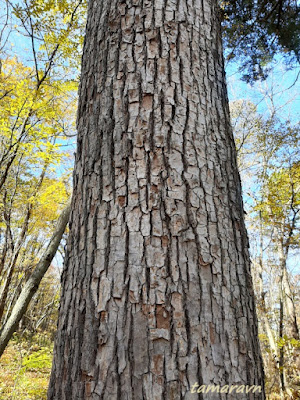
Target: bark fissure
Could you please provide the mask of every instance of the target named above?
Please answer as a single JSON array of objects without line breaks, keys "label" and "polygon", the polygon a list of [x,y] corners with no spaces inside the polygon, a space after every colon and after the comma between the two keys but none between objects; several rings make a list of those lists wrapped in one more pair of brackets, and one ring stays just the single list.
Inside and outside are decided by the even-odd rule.
[{"label": "bark fissure", "polygon": [[[62,279],[63,291],[53,367],[48,398],[62,400],[71,398],[144,400],[207,398],[201,393],[190,393],[194,384],[239,385],[264,385],[258,341],[249,263],[248,243],[244,225],[240,185],[230,124],[223,64],[220,28],[217,19],[217,2],[207,0],[112,0],[102,1],[90,0],[82,69],[78,118],[78,147],[74,175],[74,191],[67,256]],[[239,394],[242,399],[264,399],[263,393]],[[235,397],[224,393],[219,395],[220,400]]]}]

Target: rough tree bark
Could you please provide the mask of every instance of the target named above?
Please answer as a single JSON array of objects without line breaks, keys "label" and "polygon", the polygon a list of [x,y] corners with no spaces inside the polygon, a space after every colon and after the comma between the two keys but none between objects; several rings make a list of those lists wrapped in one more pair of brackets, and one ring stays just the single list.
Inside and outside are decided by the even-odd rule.
[{"label": "rough tree bark", "polygon": [[[207,398],[211,395],[193,394],[189,391],[194,383],[215,384],[263,385],[262,363],[260,354],[246,232],[244,224],[240,182],[236,162],[236,154],[230,125],[217,6],[216,0],[90,0],[83,58],[78,119],[78,146],[74,176],[74,190],[66,258],[62,279],[62,295],[53,367],[48,394],[48,400],[81,399],[174,399]],[[264,393],[251,394],[239,393],[239,399],[264,399]],[[236,399],[237,394],[223,394],[219,398]]]}]

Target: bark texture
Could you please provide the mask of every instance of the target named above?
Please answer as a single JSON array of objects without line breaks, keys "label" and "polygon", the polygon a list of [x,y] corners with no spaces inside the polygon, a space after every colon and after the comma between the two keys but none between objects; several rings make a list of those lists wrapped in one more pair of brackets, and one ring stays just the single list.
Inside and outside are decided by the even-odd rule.
[{"label": "bark texture", "polygon": [[[78,146],[74,176],[74,189],[66,261],[62,278],[62,295],[53,368],[48,396],[48,400],[81,399],[127,399],[144,400],[211,398],[211,394],[194,394],[190,392],[193,384],[216,384],[263,385],[262,361],[260,355],[246,231],[244,225],[240,181],[237,169],[234,142],[230,125],[223,64],[220,30],[216,0],[90,0],[83,58],[78,119]],[[250,394],[237,393],[213,395],[221,399],[264,399],[264,393]]]}]

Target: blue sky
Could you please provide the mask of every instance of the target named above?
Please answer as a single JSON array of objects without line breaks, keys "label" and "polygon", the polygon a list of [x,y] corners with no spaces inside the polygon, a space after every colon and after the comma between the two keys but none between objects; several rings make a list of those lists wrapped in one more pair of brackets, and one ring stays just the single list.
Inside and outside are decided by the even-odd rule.
[{"label": "blue sky", "polygon": [[[300,65],[291,70],[287,70],[281,58],[277,57],[273,64],[273,70],[265,82],[257,82],[252,86],[242,81],[241,76],[238,71],[238,64],[232,61],[226,68],[226,74],[229,100],[232,101],[240,99],[244,99],[251,100],[257,107],[257,111],[268,118],[271,111],[275,108],[277,116],[283,121],[289,120],[294,124],[299,124],[300,110]],[[293,274],[300,274],[299,251],[290,251],[288,262],[289,271]],[[252,200],[245,194],[246,188],[250,188],[255,193],[256,177],[253,175],[251,181],[246,181],[246,175],[242,174],[242,185],[244,189],[244,202],[249,202],[248,207]],[[251,249],[253,254],[254,248]],[[249,233],[251,232],[248,226]],[[245,207],[247,210],[247,203]]]},{"label": "blue sky", "polygon": [[[278,114],[283,120],[288,119],[295,123],[299,123],[300,109],[300,65],[296,66],[291,70],[287,70],[281,57],[276,57],[273,63],[273,70],[265,82],[257,82],[252,86],[242,81],[241,76],[238,71],[238,63],[234,62],[230,62],[226,67],[226,72],[229,100],[232,101],[238,99],[249,99],[256,105],[259,112],[268,114],[272,106],[276,107]],[[272,104],[270,97],[273,97],[274,104]]]}]

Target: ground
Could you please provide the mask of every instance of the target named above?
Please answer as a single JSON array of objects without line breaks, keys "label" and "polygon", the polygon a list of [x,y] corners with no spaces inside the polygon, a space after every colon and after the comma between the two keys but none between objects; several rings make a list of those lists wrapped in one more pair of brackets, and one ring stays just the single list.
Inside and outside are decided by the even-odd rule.
[{"label": "ground", "polygon": [[47,343],[42,346],[32,346],[30,347],[22,342],[16,340],[10,343],[0,360],[0,400],[45,400],[47,396],[47,389],[51,370],[52,354],[52,345]]}]

